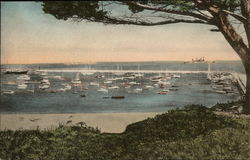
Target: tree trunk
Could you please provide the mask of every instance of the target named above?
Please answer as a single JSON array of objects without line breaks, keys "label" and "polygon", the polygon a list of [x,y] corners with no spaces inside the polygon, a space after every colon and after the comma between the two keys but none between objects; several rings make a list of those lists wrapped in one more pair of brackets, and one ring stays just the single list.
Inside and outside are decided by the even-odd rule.
[{"label": "tree trunk", "polygon": [[[247,80],[246,89],[245,100],[244,98],[245,102],[243,108],[243,112],[246,114],[250,114],[250,50],[246,44],[244,42],[241,36],[237,33],[232,25],[228,19],[227,14],[219,12],[218,14],[214,14],[214,15],[216,18],[216,22],[217,26],[220,30],[222,34],[223,34],[225,38],[231,46],[234,49],[241,59],[242,62],[245,68]],[[246,32],[249,33],[248,28],[244,28],[248,31]]]},{"label": "tree trunk", "polygon": [[250,1],[248,0],[241,0],[241,11],[243,16],[246,17],[248,22],[244,24],[245,32],[246,30],[246,35],[248,43],[247,59],[246,59],[244,64],[246,73],[246,78],[247,76],[246,83],[246,88],[245,103],[243,108],[243,112],[246,114],[250,114]]},{"label": "tree trunk", "polygon": [[250,61],[249,61],[245,63],[248,63],[246,64],[245,64],[246,76],[247,80],[246,78],[246,88],[245,99],[245,103],[243,109],[243,113],[248,114],[250,114]]}]

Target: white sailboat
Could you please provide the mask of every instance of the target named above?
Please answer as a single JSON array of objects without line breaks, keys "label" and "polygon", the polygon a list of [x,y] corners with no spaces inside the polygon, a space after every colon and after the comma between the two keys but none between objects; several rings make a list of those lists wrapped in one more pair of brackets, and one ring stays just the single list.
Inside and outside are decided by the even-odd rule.
[{"label": "white sailboat", "polygon": [[108,89],[104,88],[101,88],[96,91],[101,92],[108,93]]},{"label": "white sailboat", "polygon": [[177,74],[175,74],[171,77],[176,78],[180,78],[181,76]]},{"label": "white sailboat", "polygon": [[47,72],[41,72],[40,75],[43,76],[47,76]]},{"label": "white sailboat", "polygon": [[25,89],[29,86],[26,84],[25,85],[25,81],[21,81],[17,83],[20,83],[17,85],[17,89]]},{"label": "white sailboat", "polygon": [[86,72],[83,72],[80,74],[85,75],[93,75],[95,73],[91,71],[91,66],[89,64]]},{"label": "white sailboat", "polygon": [[30,80],[30,76],[28,75],[20,75],[20,76],[16,78],[19,80]]},{"label": "white sailboat", "polygon": [[102,83],[106,84],[110,84],[114,83],[110,80],[107,80]]},{"label": "white sailboat", "polygon": [[95,82],[90,82],[90,85],[95,86],[99,86],[99,83]]},{"label": "white sailboat", "polygon": [[107,89],[119,89],[121,87],[114,85],[116,86],[112,86]]},{"label": "white sailboat", "polygon": [[46,76],[45,78],[44,76],[39,85],[39,89],[46,89],[50,87],[50,83],[48,77]]},{"label": "white sailboat", "polygon": [[79,77],[79,73],[77,73],[75,78],[71,81],[72,85],[80,85],[81,83],[81,81]]},{"label": "white sailboat", "polygon": [[5,90],[7,91],[3,91],[2,94],[7,95],[11,95],[15,93],[14,91],[10,90]]},{"label": "white sailboat", "polygon": [[145,88],[145,89],[149,89],[148,90],[155,88],[154,87],[150,85],[146,85]]}]

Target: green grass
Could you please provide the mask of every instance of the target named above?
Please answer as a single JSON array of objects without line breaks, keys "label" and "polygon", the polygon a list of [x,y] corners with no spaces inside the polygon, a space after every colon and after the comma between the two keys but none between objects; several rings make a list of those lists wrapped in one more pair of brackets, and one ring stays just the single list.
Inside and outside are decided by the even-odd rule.
[{"label": "green grass", "polygon": [[2,159],[29,160],[87,160],[155,160],[178,159],[232,159],[237,159],[242,160],[250,158],[250,119],[236,118],[222,116],[214,114],[211,109],[208,109],[202,106],[193,105],[181,110],[175,110],[135,123],[128,125],[124,133],[116,134],[102,133],[97,129],[89,127],[84,125],[80,126],[60,126],[59,128],[52,130],[13,131],[4,131],[0,132],[0,156]]}]

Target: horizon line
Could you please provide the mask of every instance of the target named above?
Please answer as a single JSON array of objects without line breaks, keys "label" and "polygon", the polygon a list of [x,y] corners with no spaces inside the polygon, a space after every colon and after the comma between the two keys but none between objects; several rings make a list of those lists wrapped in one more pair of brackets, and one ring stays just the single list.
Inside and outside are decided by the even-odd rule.
[{"label": "horizon line", "polygon": [[[178,60],[158,60],[154,61],[104,61],[88,62],[50,62],[34,63],[1,63],[1,65],[13,65],[30,64],[89,64],[106,63],[137,63],[154,62],[190,62],[192,61]],[[204,61],[207,62],[224,61],[242,61],[240,60],[234,59],[236,60],[214,60]]]}]

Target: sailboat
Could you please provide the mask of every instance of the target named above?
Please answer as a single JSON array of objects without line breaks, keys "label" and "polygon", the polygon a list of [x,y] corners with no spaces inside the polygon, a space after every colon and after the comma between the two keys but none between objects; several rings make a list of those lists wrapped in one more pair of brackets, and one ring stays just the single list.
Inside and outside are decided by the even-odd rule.
[{"label": "sailboat", "polygon": [[15,93],[14,91],[10,90],[6,90],[5,92],[4,90],[2,94],[7,95],[11,95]]},{"label": "sailboat", "polygon": [[76,86],[81,84],[81,81],[79,77],[79,73],[77,73],[75,79],[74,79],[71,81],[72,85]]},{"label": "sailboat", "polygon": [[91,71],[91,67],[92,66],[88,65],[88,70],[85,72],[80,73],[83,75],[93,75],[95,73]]},{"label": "sailboat", "polygon": [[30,76],[28,75],[19,75],[21,76],[17,77],[17,80],[30,80]]},{"label": "sailboat", "polygon": [[23,83],[24,84],[20,84],[16,87],[19,89],[26,89],[27,88],[27,84]]},{"label": "sailboat", "polygon": [[44,77],[41,81],[39,85],[39,89],[46,89],[50,87],[50,83],[48,77]]},{"label": "sailboat", "polygon": [[133,75],[137,78],[140,78],[144,76],[141,72],[140,74],[140,65],[138,63],[137,69],[138,73]]},{"label": "sailboat", "polygon": [[101,92],[108,93],[108,89],[104,88],[101,88],[96,91]]}]

